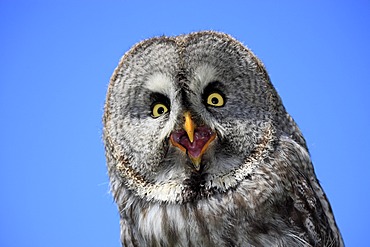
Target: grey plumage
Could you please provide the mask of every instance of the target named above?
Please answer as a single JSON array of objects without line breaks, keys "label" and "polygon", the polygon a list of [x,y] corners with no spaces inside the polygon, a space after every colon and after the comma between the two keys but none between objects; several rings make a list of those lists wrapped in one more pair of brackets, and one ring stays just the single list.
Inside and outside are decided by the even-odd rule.
[{"label": "grey plumage", "polygon": [[296,124],[286,111],[263,65],[252,52],[235,39],[225,34],[208,31],[173,37],[159,37],[140,42],[124,55],[113,75],[108,90],[104,115],[104,140],[112,193],[119,209],[121,221],[121,238],[123,246],[343,246],[343,241],[336,225],[330,205],[316,177],[304,138]]}]

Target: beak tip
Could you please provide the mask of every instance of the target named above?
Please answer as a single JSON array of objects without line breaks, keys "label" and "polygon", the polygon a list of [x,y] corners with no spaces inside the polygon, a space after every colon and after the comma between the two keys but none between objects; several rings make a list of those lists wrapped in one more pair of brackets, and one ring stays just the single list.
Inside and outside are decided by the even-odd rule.
[{"label": "beak tip", "polygon": [[198,171],[199,171],[201,166],[200,163],[201,165],[201,156],[195,158],[191,157],[192,164],[193,162],[193,166],[197,172]]}]

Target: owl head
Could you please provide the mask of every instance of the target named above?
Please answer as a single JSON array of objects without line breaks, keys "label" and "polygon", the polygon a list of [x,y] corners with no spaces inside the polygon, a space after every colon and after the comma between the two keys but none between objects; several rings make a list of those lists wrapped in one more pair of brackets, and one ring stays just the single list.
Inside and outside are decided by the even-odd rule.
[{"label": "owl head", "polygon": [[277,93],[272,85],[263,65],[252,52],[235,39],[226,34],[208,31],[173,37],[161,37],[149,39],[137,44],[123,56],[111,79],[107,95],[104,117],[104,139],[106,146],[106,154],[113,193],[123,188],[143,200],[171,203],[181,203],[209,196],[215,192],[221,193],[234,187],[274,148],[274,144],[280,135],[287,135],[303,146],[305,142],[297,126],[285,110]]}]

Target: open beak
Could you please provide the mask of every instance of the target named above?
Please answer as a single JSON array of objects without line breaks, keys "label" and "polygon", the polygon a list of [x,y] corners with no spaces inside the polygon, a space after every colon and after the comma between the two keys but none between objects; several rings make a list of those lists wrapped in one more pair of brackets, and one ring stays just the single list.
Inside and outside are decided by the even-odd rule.
[{"label": "open beak", "polygon": [[186,152],[193,164],[194,168],[198,171],[200,170],[200,167],[202,156],[207,149],[209,145],[216,137],[216,133],[211,130],[208,126],[197,126],[192,119],[190,112],[185,112],[183,116],[185,121],[182,130],[175,131],[171,134],[170,139],[172,144],[176,147],[185,152]]}]

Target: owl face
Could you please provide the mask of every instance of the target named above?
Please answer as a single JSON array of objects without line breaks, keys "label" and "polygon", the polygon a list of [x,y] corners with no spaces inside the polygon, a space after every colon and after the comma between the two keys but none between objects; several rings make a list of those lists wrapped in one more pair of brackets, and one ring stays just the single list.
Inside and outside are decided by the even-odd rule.
[{"label": "owl face", "polygon": [[279,99],[261,63],[249,50],[227,35],[210,32],[203,32],[172,38],[156,38],[144,41],[131,49],[122,59],[112,78],[107,98],[105,117],[105,137],[111,161],[107,166],[117,171],[117,180],[125,184],[138,196],[152,200],[171,202],[181,202],[207,196],[215,190],[219,192],[226,191],[237,183],[235,173],[242,169],[249,169],[247,161],[257,157],[259,152],[274,141],[277,130],[275,124],[279,103]]}]

